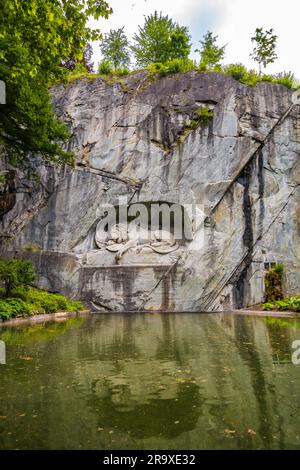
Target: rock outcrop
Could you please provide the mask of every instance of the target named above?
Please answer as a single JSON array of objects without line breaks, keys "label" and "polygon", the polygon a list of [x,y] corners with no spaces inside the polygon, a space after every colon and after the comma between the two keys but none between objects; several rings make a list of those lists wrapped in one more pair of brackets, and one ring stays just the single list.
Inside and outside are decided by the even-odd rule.
[{"label": "rock outcrop", "polygon": [[[38,272],[38,282],[41,287],[85,300],[95,311],[136,310],[206,311],[238,308],[257,303],[263,299],[265,269],[272,263],[283,262],[286,269],[285,289],[288,294],[299,291],[300,273],[300,99],[284,86],[262,83],[250,88],[223,74],[191,72],[150,80],[143,72],[109,83],[100,78],[76,80],[67,87],[55,86],[52,91],[54,110],[70,127],[72,134],[67,147],[76,154],[76,167],[57,170],[46,166],[40,166],[40,183],[29,182],[20,172],[8,182],[10,196],[0,206],[3,211],[2,229],[3,251],[10,254],[17,253],[32,259]],[[162,254],[146,247],[129,246],[117,259],[113,250],[105,249],[110,237],[100,245],[94,240],[103,204],[119,207],[120,202],[128,208],[140,203],[149,210],[156,203],[177,204],[187,215],[191,236],[179,243],[178,249]],[[204,213],[202,223],[195,225],[192,214]],[[212,111],[213,117],[207,121],[201,118],[203,109]],[[118,237],[114,242],[122,248],[126,241]],[[32,245],[40,248],[29,251]]]}]

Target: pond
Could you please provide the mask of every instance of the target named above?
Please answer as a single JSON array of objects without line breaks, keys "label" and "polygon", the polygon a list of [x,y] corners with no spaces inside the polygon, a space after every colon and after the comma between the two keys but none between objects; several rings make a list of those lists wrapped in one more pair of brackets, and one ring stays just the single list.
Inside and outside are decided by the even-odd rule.
[{"label": "pond", "polygon": [[0,365],[0,449],[300,449],[300,366],[293,365],[291,344],[296,339],[300,340],[300,322],[295,319],[284,319],[223,313],[213,314],[104,314],[28,326],[0,329],[0,339],[6,343],[6,364]]}]

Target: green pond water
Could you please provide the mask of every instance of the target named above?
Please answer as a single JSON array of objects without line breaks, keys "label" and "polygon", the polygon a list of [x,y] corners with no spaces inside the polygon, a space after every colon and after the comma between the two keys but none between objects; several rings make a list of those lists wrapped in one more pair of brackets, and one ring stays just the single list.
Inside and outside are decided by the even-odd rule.
[{"label": "green pond water", "polygon": [[300,366],[291,364],[292,342],[300,337],[300,320],[280,319],[230,314],[107,314],[15,328],[0,328],[0,339],[6,343],[6,364],[0,365],[0,449],[277,449],[300,448]]}]

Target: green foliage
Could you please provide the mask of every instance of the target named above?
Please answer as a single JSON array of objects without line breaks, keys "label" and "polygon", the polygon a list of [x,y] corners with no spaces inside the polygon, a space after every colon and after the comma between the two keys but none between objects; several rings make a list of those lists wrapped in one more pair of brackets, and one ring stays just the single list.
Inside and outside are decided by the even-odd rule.
[{"label": "green foliage", "polygon": [[220,62],[224,59],[225,53],[226,45],[219,47],[217,43],[218,36],[213,36],[212,32],[207,32],[204,36],[202,41],[200,41],[201,47],[200,51],[198,49],[194,52],[200,52],[200,68],[203,70],[215,68],[216,66],[220,66]]},{"label": "green foliage", "polygon": [[111,11],[104,0],[70,0],[66,1],[50,0],[2,0],[0,20],[0,79],[6,83],[6,104],[0,106],[0,143],[3,145],[13,164],[20,166],[26,164],[30,151],[40,155],[46,160],[63,163],[72,161],[72,154],[63,150],[61,144],[69,137],[66,127],[53,117],[48,90],[50,85],[67,77],[68,70],[60,65],[71,56],[79,60],[83,58],[83,52],[88,40],[99,39],[99,30],[93,30],[87,26],[87,21],[92,17],[97,19],[101,16],[107,17]]},{"label": "green foliage", "polygon": [[124,66],[122,67],[118,67],[115,71],[114,73],[118,76],[126,76],[128,75],[130,71],[129,71],[128,67]]},{"label": "green foliage", "polygon": [[41,313],[52,313],[60,311],[77,311],[83,309],[83,305],[77,301],[72,301],[61,295],[49,293],[45,291],[31,288],[29,288],[35,278],[35,273],[31,261],[14,259],[10,260],[0,260],[0,281],[5,287],[1,288],[0,297],[0,319],[6,319],[20,315],[24,316]]},{"label": "green foliage", "polygon": [[213,117],[213,111],[208,108],[209,107],[203,106],[205,107],[200,107],[194,114],[193,118],[187,121],[185,125],[185,129],[196,129],[199,125],[200,124],[204,124],[202,125],[207,126]]},{"label": "green foliage", "polygon": [[251,40],[255,45],[253,52],[251,56],[259,65],[259,71],[261,74],[261,66],[263,65],[264,69],[269,64],[273,63],[277,58],[276,49],[277,36],[273,34],[273,29],[267,30],[265,31],[261,28],[256,28],[255,32],[255,36],[252,37]]},{"label": "green foliage", "polygon": [[82,64],[80,63],[75,66],[75,68],[68,74],[67,78],[68,82],[70,82],[77,79],[84,78],[94,78],[94,75],[87,71],[86,67]]},{"label": "green foliage", "polygon": [[68,299],[62,295],[49,293],[45,291],[36,289],[30,289],[26,292],[18,289],[11,293],[15,296],[3,299],[0,299],[0,319],[5,320],[18,316],[27,316],[37,314],[54,313],[60,311],[76,312],[84,309],[83,305],[80,302]]},{"label": "green foliage", "polygon": [[130,55],[129,42],[124,32],[124,27],[114,30],[110,30],[110,32],[105,35],[100,45],[100,49],[105,61],[110,62],[115,70],[121,67],[128,66],[130,62]]},{"label": "green foliage", "polygon": [[276,300],[278,301],[264,303],[262,306],[263,310],[279,310],[286,311],[288,310],[298,312],[300,311],[300,295],[296,295],[298,296],[294,296],[288,297],[282,300]]},{"label": "green foliage", "polygon": [[269,302],[267,302],[262,305],[263,310],[269,311],[273,309],[274,307],[273,303]]},{"label": "green foliage", "polygon": [[289,304],[290,305],[288,300],[279,300],[274,302],[275,307],[279,310],[287,310],[289,308]]},{"label": "green foliage", "polygon": [[200,107],[196,112],[197,117],[198,121],[204,124],[204,125],[208,125],[208,124],[213,117],[213,111],[208,108],[209,107],[203,106],[205,107]]},{"label": "green foliage", "polygon": [[230,64],[224,67],[222,71],[225,73],[231,75],[235,79],[246,85],[254,86],[260,82],[268,82],[276,84],[280,84],[285,86],[291,89],[296,89],[297,87],[296,81],[294,75],[290,72],[285,72],[274,75],[265,75],[259,74],[252,70],[248,71],[243,64],[238,63],[236,64]]},{"label": "green foliage", "polygon": [[283,285],[284,265],[279,263],[268,271],[265,276],[265,302],[272,302],[283,299]]},{"label": "green foliage", "polygon": [[98,68],[98,72],[99,74],[108,75],[113,73],[113,68],[111,62],[107,60],[104,60],[100,62]]},{"label": "green foliage", "polygon": [[292,89],[297,87],[296,82],[296,80],[294,74],[291,72],[283,72],[276,75],[275,74],[274,81],[278,84],[280,84]]},{"label": "green foliage", "polygon": [[176,73],[182,72],[186,72],[195,68],[194,62],[189,59],[175,59],[168,61],[164,64],[160,63],[153,63],[148,66],[148,76],[149,78],[156,74],[163,76]]},{"label": "green foliage", "polygon": [[0,319],[6,320],[18,316],[24,316],[31,315],[36,312],[34,312],[34,306],[28,302],[24,302],[22,299],[14,298],[8,298],[4,300],[0,300]]},{"label": "green foliage", "polygon": [[24,260],[12,259],[10,260],[0,260],[0,281],[4,286],[6,296],[9,296],[11,292],[14,288],[21,287],[26,288],[32,284],[35,279],[35,275],[31,261]]},{"label": "green foliage", "polygon": [[72,54],[66,61],[62,60],[61,65],[71,71],[71,72],[75,70],[75,68],[79,67],[84,69],[86,71],[84,72],[93,73],[93,68],[94,64],[91,62],[93,53],[93,51],[92,47],[90,43],[87,43],[84,50],[83,49],[82,57],[81,59],[75,58]]},{"label": "green foliage", "polygon": [[1,172],[0,173],[0,184],[4,184],[6,181],[6,174]]},{"label": "green foliage", "polygon": [[293,296],[289,298],[289,305],[291,309],[297,312],[299,312],[300,310],[300,296]]},{"label": "green foliage", "polygon": [[164,64],[173,59],[187,59],[190,51],[190,37],[187,28],[179,25],[167,16],[164,16],[155,11],[155,13],[145,18],[145,22],[143,27],[139,26],[138,34],[134,34],[134,43],[131,49],[134,53],[137,65],[143,67],[155,63],[160,63]]},{"label": "green foliage", "polygon": [[30,289],[25,299],[36,306],[39,312],[44,313],[54,313],[60,311],[74,311],[81,310],[84,308],[80,302],[68,300],[67,298],[63,296],[58,294],[53,294],[42,290]]}]

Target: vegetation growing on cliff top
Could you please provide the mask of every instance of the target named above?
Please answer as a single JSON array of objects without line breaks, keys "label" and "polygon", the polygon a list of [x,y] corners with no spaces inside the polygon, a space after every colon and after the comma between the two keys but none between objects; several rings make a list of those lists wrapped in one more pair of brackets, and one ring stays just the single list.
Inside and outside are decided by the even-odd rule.
[{"label": "vegetation growing on cliff top", "polygon": [[80,302],[68,299],[62,295],[50,293],[43,290],[40,290],[32,287],[35,277],[35,273],[31,262],[27,260],[13,259],[11,260],[0,260],[0,319],[5,320],[19,316],[28,316],[36,314],[54,313],[60,311],[70,311],[70,312],[82,310],[83,306]]},{"label": "vegetation growing on cliff top", "polygon": [[[191,70],[227,73],[246,85],[254,85],[261,81],[283,84],[291,88],[297,88],[293,75],[289,72],[274,76],[249,71],[241,64],[225,66],[220,64],[225,55],[225,45],[220,46],[216,37],[209,30],[201,41],[200,57],[198,65],[189,58],[191,48],[190,35],[187,27],[180,25],[169,17],[155,12],[145,18],[144,25],[140,26],[130,46],[123,27],[109,33],[102,37],[99,30],[88,27],[89,19],[107,18],[112,11],[105,0],[70,0],[63,2],[56,0],[2,0],[2,14],[0,18],[0,78],[6,85],[6,104],[0,105],[0,140],[1,148],[12,164],[19,167],[26,166],[32,153],[52,163],[72,163],[74,155],[64,150],[63,143],[70,137],[66,126],[52,114],[48,89],[52,84],[82,77],[94,78],[98,76],[113,75],[118,77],[127,75],[132,53],[136,66],[147,68],[150,78]],[[276,42],[277,38],[272,29],[265,31],[258,27],[252,39],[255,44],[252,56],[262,67],[276,60]],[[98,75],[93,73],[92,54],[92,41],[102,39],[100,46],[104,60],[100,63]]]}]

